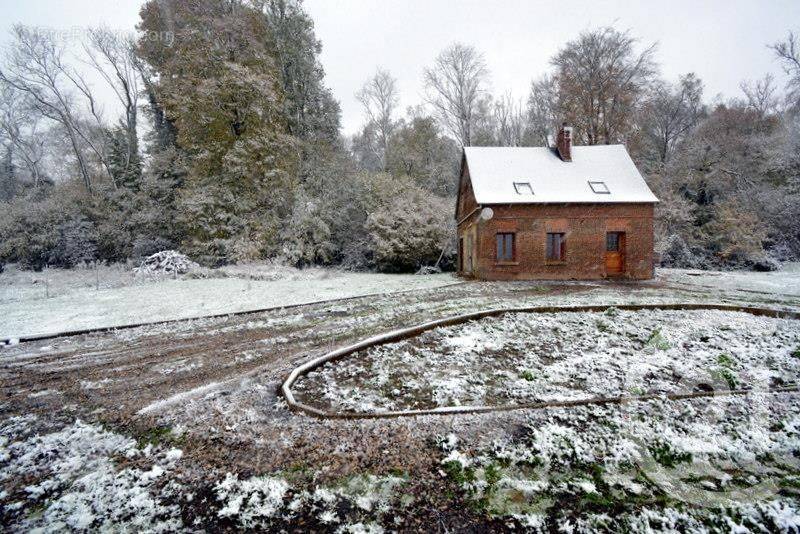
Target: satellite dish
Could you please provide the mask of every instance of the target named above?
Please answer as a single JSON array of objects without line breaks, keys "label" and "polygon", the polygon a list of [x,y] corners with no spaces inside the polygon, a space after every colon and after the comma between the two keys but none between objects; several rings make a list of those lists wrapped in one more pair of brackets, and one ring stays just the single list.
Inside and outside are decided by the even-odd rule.
[{"label": "satellite dish", "polygon": [[488,207],[484,208],[483,208],[480,214],[480,218],[485,221],[492,219],[494,214],[492,209]]}]

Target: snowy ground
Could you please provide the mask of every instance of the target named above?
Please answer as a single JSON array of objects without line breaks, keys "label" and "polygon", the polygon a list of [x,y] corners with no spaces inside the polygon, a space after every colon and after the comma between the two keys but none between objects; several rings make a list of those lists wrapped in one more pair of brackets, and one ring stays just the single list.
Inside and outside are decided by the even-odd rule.
[{"label": "snowy ground", "polygon": [[[507,306],[681,302],[726,303],[800,310],[792,279],[752,292],[751,284],[728,281],[746,274],[700,277],[662,270],[655,281],[644,283],[471,283],[244,315],[187,321],[0,347],[0,523],[6,531],[96,530],[135,531],[264,529],[325,532],[546,530],[551,531],[731,531],[741,526],[760,532],[796,532],[799,527],[798,393],[624,404],[619,406],[525,410],[486,414],[431,416],[378,420],[319,420],[289,411],[276,391],[289,372],[299,364],[370,335],[470,311]],[[774,352],[774,375],[789,382],[798,368],[783,352],[792,340],[776,321],[743,322],[739,331],[722,329],[724,323],[737,324],[737,317],[708,316],[709,342],[693,338],[689,319],[653,315],[632,325],[639,343],[658,321],[670,348],[654,340],[652,353],[634,354],[638,365],[654,365],[654,376],[643,377],[637,387],[665,387],[662,360],[668,352],[677,358],[676,368],[699,366],[679,349],[687,341],[701,360],[748,382],[760,348]],[[550,384],[533,373],[528,395],[580,395],[581,389],[621,387],[612,368],[609,384]],[[585,377],[605,363],[602,347],[614,349],[612,331],[576,373]],[[589,335],[597,329],[597,314],[588,316],[582,330]],[[3,287],[2,311],[17,298]],[[673,323],[684,329],[670,339]],[[77,287],[72,295],[93,290]]]},{"label": "snowy ground", "polygon": [[0,339],[14,338],[76,330],[192,318],[372,294],[436,287],[457,282],[450,274],[425,276],[358,273],[319,269],[298,270],[289,268],[254,265],[250,266],[236,266],[204,272],[214,277],[198,279],[183,276],[178,279],[135,276],[120,266],[102,267],[98,273],[90,269],[64,270],[50,270],[38,273],[10,268],[0,275]]},{"label": "snowy ground", "polygon": [[659,270],[662,279],[671,283],[685,285],[691,287],[703,287],[719,289],[738,290],[768,294],[779,294],[795,296],[800,296],[800,262],[784,264],[780,271],[766,272],[730,271],[725,272],[678,269],[663,269]]},{"label": "snowy ground", "polygon": [[514,437],[502,436],[483,448],[463,450],[458,435],[453,433],[441,440],[443,470],[468,496],[472,503],[490,516],[514,521],[532,531],[553,531],[555,526],[573,532],[797,532],[800,519],[796,489],[800,483],[800,404],[797,397],[753,395],[745,398],[728,397],[711,403],[703,401],[670,402],[656,401],[611,407],[596,406],[544,411],[527,420]]},{"label": "snowy ground", "polygon": [[800,374],[800,320],[756,317],[746,313],[714,311],[623,311],[612,308],[603,313],[516,313],[435,329],[410,339],[374,347],[328,363],[300,378],[294,387],[299,401],[333,411],[379,412],[457,406],[493,406],[535,402],[587,399],[592,397],[689,392],[703,384],[716,389],[767,389],[795,383]]}]

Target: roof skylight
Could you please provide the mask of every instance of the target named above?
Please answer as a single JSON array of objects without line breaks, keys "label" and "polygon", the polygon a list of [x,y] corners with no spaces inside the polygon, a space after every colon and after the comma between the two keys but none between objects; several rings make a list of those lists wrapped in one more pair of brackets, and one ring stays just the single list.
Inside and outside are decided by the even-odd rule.
[{"label": "roof skylight", "polygon": [[609,189],[604,181],[588,181],[589,184],[593,192],[597,194],[611,194]]},{"label": "roof skylight", "polygon": [[524,195],[534,195],[531,184],[528,182],[513,182],[514,188],[517,194]]}]

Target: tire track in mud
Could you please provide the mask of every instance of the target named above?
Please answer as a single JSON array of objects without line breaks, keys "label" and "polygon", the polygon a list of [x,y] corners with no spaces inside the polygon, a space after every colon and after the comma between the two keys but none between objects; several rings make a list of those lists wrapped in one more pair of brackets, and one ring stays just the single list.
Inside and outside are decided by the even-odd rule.
[{"label": "tire track in mud", "polygon": [[[185,321],[171,331],[158,327],[106,332],[55,340],[33,342],[9,348],[8,358],[0,359],[1,391],[6,399],[23,403],[28,394],[48,389],[61,391],[66,401],[98,407],[117,412],[124,418],[130,417],[147,405],[216,382],[229,382],[249,377],[278,388],[283,379],[298,362],[352,342],[373,332],[405,327],[452,314],[458,310],[530,302],[538,297],[559,297],[570,294],[591,294],[599,288],[636,293],[640,288],[646,296],[653,287],[638,288],[627,285],[545,284],[476,282],[453,287],[438,288],[384,296],[379,298],[361,297],[344,302],[330,302],[203,321]],[[46,345],[54,345],[54,352],[37,352]],[[243,353],[250,353],[250,359],[241,358]],[[172,367],[171,373],[158,372]]]},{"label": "tire track in mud", "polygon": [[[447,303],[461,301],[464,292],[446,288],[437,292],[436,306],[431,306],[417,294],[406,294],[402,298],[366,299],[346,303],[328,303],[293,309],[288,314],[283,310],[220,319],[183,330],[176,337],[145,326],[141,332],[132,332],[134,340],[125,339],[127,333],[107,332],[70,338],[67,345],[44,353],[37,351],[48,344],[40,341],[26,344],[27,351],[0,361],[0,375],[4,380],[1,389],[6,399],[22,401],[32,392],[48,390],[58,391],[66,400],[117,411],[124,416],[129,416],[150,404],[214,383],[229,383],[262,374],[278,386],[281,378],[295,362],[313,352],[323,352],[340,342],[358,335],[366,328],[432,313]],[[156,370],[177,367],[173,372],[163,373]],[[264,326],[270,321],[278,321],[278,327]],[[244,353],[249,353],[249,359],[236,360]],[[298,315],[304,319],[297,321],[292,318]],[[353,318],[364,324],[353,324]],[[279,343],[272,340],[287,338]]]}]

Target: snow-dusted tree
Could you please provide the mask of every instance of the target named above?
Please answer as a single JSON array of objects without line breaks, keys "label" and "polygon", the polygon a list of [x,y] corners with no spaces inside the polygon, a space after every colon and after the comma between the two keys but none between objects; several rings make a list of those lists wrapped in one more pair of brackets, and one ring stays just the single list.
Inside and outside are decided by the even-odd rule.
[{"label": "snow-dusted tree", "polygon": [[384,170],[384,148],[379,142],[380,135],[377,130],[377,125],[372,122],[368,122],[363,127],[360,132],[354,134],[350,140],[350,152],[358,168],[365,171],[378,172]]},{"label": "snow-dusted tree", "polygon": [[785,71],[789,76],[789,80],[787,86],[788,91],[787,98],[788,104],[795,110],[800,111],[800,39],[795,33],[790,32],[785,41],[780,41],[771,46],[777,57],[781,61]]},{"label": "snow-dusted tree", "polygon": [[[178,144],[188,164],[178,202],[184,237],[184,250],[207,264],[258,257],[279,251],[281,226],[291,214],[294,190],[297,184],[299,152],[295,138],[286,133],[281,76],[275,61],[271,30],[265,17],[248,2],[236,1],[221,3],[210,0],[188,3],[170,0],[148,2],[143,8],[140,29],[160,34],[175,32],[181,36],[173,42],[141,39],[137,49],[140,58],[148,63],[157,83],[154,89],[168,116],[174,119]],[[167,10],[171,17],[162,17]]]},{"label": "snow-dusted tree", "polygon": [[56,122],[62,126],[69,139],[79,172],[88,191],[92,189],[91,173],[85,152],[86,145],[92,146],[91,136],[87,132],[85,123],[81,119],[74,92],[77,84],[81,83],[80,77],[64,62],[64,50],[56,44],[52,35],[19,25],[15,25],[12,30],[13,39],[3,65],[0,69],[0,81],[9,85],[29,99],[31,105],[43,116]]},{"label": "snow-dusted tree", "polygon": [[763,244],[767,236],[767,230],[762,220],[752,208],[735,199],[729,199],[716,207],[714,217],[704,229],[707,233],[711,251],[724,262],[736,266],[751,266],[755,263],[763,260],[764,256]]},{"label": "snow-dusted tree", "polygon": [[656,82],[643,106],[640,122],[640,126],[649,149],[646,158],[663,165],[668,161],[678,145],[697,125],[706,112],[702,101],[703,87],[701,80],[692,72],[681,77],[677,85],[673,86],[664,82]]},{"label": "snow-dusted tree", "polygon": [[396,79],[387,71],[379,68],[376,73],[366,80],[359,91],[355,94],[357,100],[361,103],[368,125],[372,125],[372,130],[377,137],[376,143],[382,170],[386,170],[386,156],[389,139],[395,126],[394,114],[399,98]]},{"label": "snow-dusted tree", "polygon": [[136,188],[141,177],[141,167],[138,138],[138,101],[140,93],[140,77],[136,67],[136,60],[134,54],[134,43],[132,38],[122,36],[106,28],[93,28],[88,31],[88,40],[83,46],[90,63],[111,89],[123,110],[123,114],[119,127],[113,129],[107,133],[108,145],[109,172],[115,183]]},{"label": "snow-dusted tree", "polygon": [[674,268],[687,268],[692,269],[700,266],[698,260],[692,252],[689,246],[681,236],[676,234],[672,234],[666,238],[661,248],[660,259],[660,266]]},{"label": "snow-dusted tree", "polygon": [[640,52],[636,51],[637,40],[627,32],[621,32],[611,27],[606,27],[581,33],[578,38],[565,44],[551,61],[556,70],[554,76],[558,89],[557,110],[560,120],[566,121],[575,127],[575,142],[592,145],[624,142],[635,126],[636,113],[656,72],[653,56],[656,48],[654,43]]},{"label": "snow-dusted tree", "polygon": [[[414,184],[407,178],[387,178],[375,180],[378,186],[366,195],[365,208],[369,214],[364,226],[369,238],[368,245],[375,267],[384,272],[404,272],[415,271],[424,265],[434,265],[443,254],[450,260],[453,252],[454,222],[452,218],[452,202],[432,195]],[[397,202],[397,198],[402,198],[403,202]]]},{"label": "snow-dusted tree", "polygon": [[[9,169],[15,166],[14,157],[19,162],[19,166],[24,168],[29,176],[29,183],[35,188],[39,187],[45,178],[42,168],[42,160],[45,154],[45,144],[46,138],[42,131],[42,117],[30,103],[24,95],[8,84],[0,82],[0,138],[5,139]],[[13,173],[15,181],[21,178],[17,173]]]},{"label": "snow-dusted tree", "polygon": [[433,66],[425,69],[424,74],[427,101],[434,108],[437,118],[445,129],[449,131],[462,146],[472,146],[479,113],[479,106],[487,91],[489,72],[482,54],[471,46],[455,43],[441,52],[435,60]]},{"label": "snow-dusted tree", "polygon": [[107,138],[105,152],[108,169],[114,183],[136,191],[141,186],[142,168],[137,148],[138,144],[131,146],[131,138],[125,124],[119,126],[112,128],[105,132]]},{"label": "snow-dusted tree", "polygon": [[769,115],[777,113],[779,105],[777,91],[774,81],[774,77],[770,74],[766,74],[762,79],[753,81],[745,81],[741,82],[740,87],[745,96],[748,108],[754,110],[762,119]]},{"label": "snow-dusted tree", "polygon": [[97,260],[97,233],[93,223],[82,215],[63,223],[58,227],[59,238],[58,243],[52,253],[49,265],[69,268]]},{"label": "snow-dusted tree", "polygon": [[456,193],[460,158],[460,153],[457,143],[448,137],[441,135],[433,117],[419,116],[398,125],[389,143],[388,170],[393,176],[410,176],[416,184],[437,195],[449,197]]},{"label": "snow-dusted tree", "polygon": [[319,60],[322,44],[315,36],[313,19],[304,11],[300,0],[259,0],[251,4],[261,5],[267,24],[270,28],[284,96],[283,105],[289,133],[305,141],[324,141],[330,143],[338,143],[341,108],[329,88],[324,84],[324,70]]},{"label": "snow-dusted tree", "polygon": [[7,201],[12,199],[20,193],[20,187],[16,174],[16,170],[13,163],[13,153],[14,145],[9,142],[0,143],[0,201]]},{"label": "snow-dusted tree", "polygon": [[493,108],[493,120],[495,131],[495,140],[497,145],[510,147],[523,146],[525,143],[525,137],[527,121],[525,110],[521,101],[514,98],[511,92],[507,92],[501,97],[495,100]]},{"label": "snow-dusted tree", "polygon": [[536,146],[548,146],[563,118],[559,118],[557,108],[558,90],[555,78],[549,75],[545,75],[532,82],[527,104],[527,111],[526,144]]},{"label": "snow-dusted tree", "polygon": [[330,229],[320,215],[319,206],[303,194],[299,194],[295,201],[291,219],[284,233],[282,255],[290,264],[300,267],[309,265],[329,263],[333,256],[335,248],[332,242]]}]

